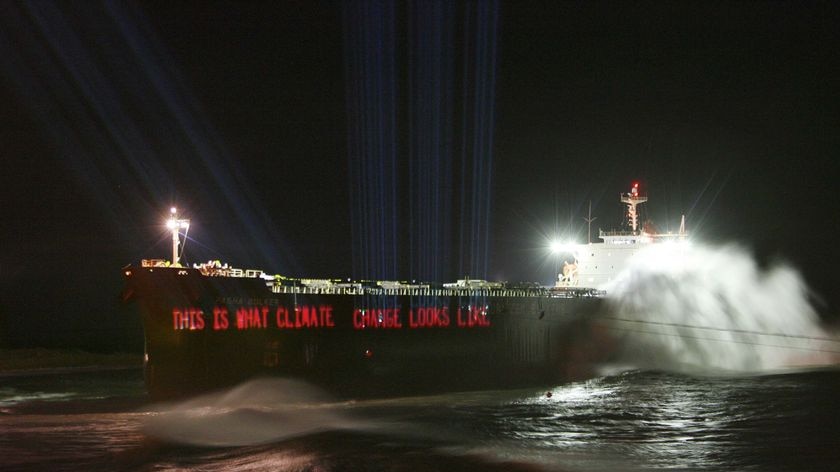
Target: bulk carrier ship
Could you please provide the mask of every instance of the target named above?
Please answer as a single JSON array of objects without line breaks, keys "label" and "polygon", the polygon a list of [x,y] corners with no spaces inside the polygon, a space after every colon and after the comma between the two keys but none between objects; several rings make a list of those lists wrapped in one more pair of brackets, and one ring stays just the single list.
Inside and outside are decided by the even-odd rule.
[{"label": "bulk carrier ship", "polygon": [[[467,278],[450,283],[430,283],[293,278],[267,274],[261,270],[236,268],[213,261],[186,267],[179,260],[180,235],[189,227],[189,220],[179,219],[173,207],[167,225],[172,235],[172,260],[153,259],[125,267],[124,301],[133,301],[141,316],[145,339],[145,382],[150,395],[156,398],[179,396],[232,385],[257,376],[276,375],[306,379],[342,396],[368,396],[423,393],[469,389],[548,385],[574,378],[599,344],[596,319],[605,293],[582,282],[603,274],[599,264],[590,264],[596,254],[613,251],[598,244],[579,245],[572,270],[568,265],[553,287],[542,287],[535,283],[492,282]],[[634,228],[630,237],[641,237],[641,233]],[[637,186],[629,195],[639,195]],[[603,244],[614,245],[615,237]]]}]

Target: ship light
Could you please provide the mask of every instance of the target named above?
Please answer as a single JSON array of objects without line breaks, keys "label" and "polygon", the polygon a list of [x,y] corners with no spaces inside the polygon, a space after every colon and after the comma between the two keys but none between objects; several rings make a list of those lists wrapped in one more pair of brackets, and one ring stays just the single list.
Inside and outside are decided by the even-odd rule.
[{"label": "ship light", "polygon": [[171,217],[167,220],[166,224],[167,228],[171,230],[178,229],[185,229],[189,228],[189,220],[177,218],[177,207],[171,207],[170,209]]},{"label": "ship light", "polygon": [[550,251],[555,254],[567,252],[574,252],[575,248],[575,244],[571,242],[567,241],[553,240],[550,245]]}]

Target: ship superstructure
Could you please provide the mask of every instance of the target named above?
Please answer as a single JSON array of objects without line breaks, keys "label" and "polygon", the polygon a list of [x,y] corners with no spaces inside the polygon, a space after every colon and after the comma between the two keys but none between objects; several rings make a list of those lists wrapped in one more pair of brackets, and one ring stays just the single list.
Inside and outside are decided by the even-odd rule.
[{"label": "ship superstructure", "polygon": [[573,249],[574,262],[565,264],[563,272],[558,276],[557,287],[588,287],[594,289],[600,289],[613,280],[626,268],[629,260],[642,249],[651,244],[666,242],[685,242],[687,237],[684,215],[681,219],[680,228],[677,233],[659,233],[640,225],[638,205],[645,203],[649,199],[640,190],[639,183],[634,183],[629,192],[620,194],[619,200],[627,206],[626,211],[628,230],[599,231],[599,238],[604,242],[575,245]]}]

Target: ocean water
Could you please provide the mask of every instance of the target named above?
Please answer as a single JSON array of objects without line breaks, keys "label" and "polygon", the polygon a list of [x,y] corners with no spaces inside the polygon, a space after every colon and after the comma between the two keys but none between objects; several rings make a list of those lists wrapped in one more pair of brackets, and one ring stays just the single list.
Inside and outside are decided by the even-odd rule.
[{"label": "ocean water", "polygon": [[0,470],[189,470],[276,471],[539,470],[580,471],[625,470],[837,470],[840,463],[840,371],[831,368],[772,375],[725,377],[701,377],[650,371],[628,371],[563,385],[512,391],[483,391],[364,401],[336,401],[314,388],[293,380],[259,379],[231,390],[171,404],[152,404],[144,394],[139,370],[3,377],[0,396]]}]

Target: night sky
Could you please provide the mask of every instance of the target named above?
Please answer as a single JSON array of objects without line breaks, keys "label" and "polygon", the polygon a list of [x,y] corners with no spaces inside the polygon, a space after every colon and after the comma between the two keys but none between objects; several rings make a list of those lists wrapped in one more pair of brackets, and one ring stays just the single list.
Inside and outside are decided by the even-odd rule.
[{"label": "night sky", "polygon": [[308,277],[456,278],[465,274],[503,280],[553,281],[546,245],[553,236],[586,241],[585,217],[591,201],[594,231],[620,227],[623,211],[617,196],[638,180],[649,196],[645,214],[662,230],[676,230],[682,213],[694,238],[718,244],[736,243],[752,251],[762,264],[789,263],[798,269],[823,301],[818,309],[829,317],[840,313],[838,159],[840,148],[840,8],[831,2],[480,2],[476,3],[380,2],[9,2],[0,3],[0,222],[0,342],[7,346],[71,346],[107,350],[141,349],[140,324],[120,309],[121,268],[143,258],[168,258],[169,242],[162,223],[171,204],[193,221],[185,256],[190,263],[218,258],[237,266]]}]

